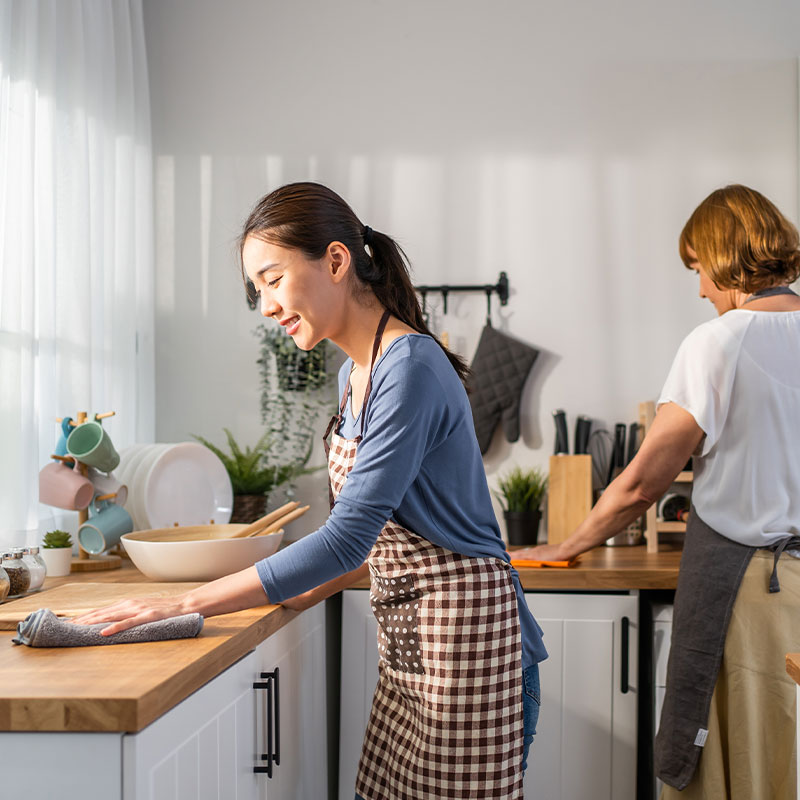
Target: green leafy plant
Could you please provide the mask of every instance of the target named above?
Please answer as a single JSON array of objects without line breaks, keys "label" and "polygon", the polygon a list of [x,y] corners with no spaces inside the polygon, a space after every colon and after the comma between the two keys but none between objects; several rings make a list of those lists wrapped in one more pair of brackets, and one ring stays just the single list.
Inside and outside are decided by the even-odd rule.
[{"label": "green leafy plant", "polygon": [[274,326],[260,325],[255,332],[260,342],[260,354],[257,360],[260,372],[261,394],[261,419],[268,433],[280,446],[266,455],[266,461],[280,470],[295,471],[295,477],[298,465],[304,467],[311,455],[315,437],[321,434],[319,420],[321,413],[335,407],[334,383],[328,367],[332,359],[333,348],[324,340],[309,351],[300,350],[289,336]]},{"label": "green leafy plant", "polygon": [[547,489],[548,479],[546,473],[542,470],[537,468],[525,471],[519,467],[515,467],[498,480],[499,491],[493,492],[503,507],[504,511],[518,512],[535,511],[539,509]]},{"label": "green leafy plant", "polygon": [[42,547],[44,548],[51,549],[72,547],[73,543],[70,534],[65,531],[57,529],[46,533],[44,537]]},{"label": "green leafy plant", "polygon": [[229,429],[223,428],[226,436],[230,453],[226,453],[202,436],[191,434],[194,438],[213,452],[222,461],[230,478],[234,494],[265,495],[278,486],[294,479],[298,476],[314,470],[305,468],[310,452],[301,460],[281,465],[267,464],[267,458],[271,452],[272,439],[269,431],[265,432],[253,447],[245,446],[244,449],[238,444]]}]

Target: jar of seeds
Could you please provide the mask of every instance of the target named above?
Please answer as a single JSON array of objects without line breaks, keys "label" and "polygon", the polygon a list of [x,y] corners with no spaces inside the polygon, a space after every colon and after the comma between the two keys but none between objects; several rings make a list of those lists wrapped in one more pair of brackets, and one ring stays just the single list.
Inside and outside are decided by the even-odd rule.
[{"label": "jar of seeds", "polygon": [[27,565],[31,574],[31,580],[29,589],[29,593],[41,590],[46,574],[46,565],[42,556],[40,555],[38,546],[23,547],[23,560]]},{"label": "jar of seeds", "polygon": [[0,567],[0,604],[7,598],[10,590],[10,583],[8,575],[2,567]]},{"label": "jar of seeds", "polygon": [[30,585],[31,577],[30,569],[23,560],[23,554],[19,549],[15,552],[4,552],[0,564],[7,574],[9,579],[10,587],[9,593],[7,599],[11,599],[23,596],[27,592]]}]

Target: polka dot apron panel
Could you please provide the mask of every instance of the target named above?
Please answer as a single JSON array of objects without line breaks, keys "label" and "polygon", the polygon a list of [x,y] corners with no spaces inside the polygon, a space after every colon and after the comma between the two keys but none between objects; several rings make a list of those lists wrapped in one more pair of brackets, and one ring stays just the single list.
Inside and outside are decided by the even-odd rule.
[{"label": "polka dot apron panel", "polygon": [[[370,600],[378,625],[379,674],[358,771],[356,792],[367,800],[444,800],[466,798],[522,800],[521,768],[523,732],[521,641],[516,597],[508,564],[499,559],[466,557],[437,546],[391,520],[384,527],[367,559],[371,580]],[[334,431],[328,452],[331,499],[336,500],[354,463],[359,439],[345,440]]]}]

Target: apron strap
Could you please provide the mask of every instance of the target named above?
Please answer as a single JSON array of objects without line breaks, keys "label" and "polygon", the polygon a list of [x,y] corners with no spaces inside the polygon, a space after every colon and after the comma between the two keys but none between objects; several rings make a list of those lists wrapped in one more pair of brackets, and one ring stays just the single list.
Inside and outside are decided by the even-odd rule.
[{"label": "apron strap", "polygon": [[[371,393],[372,383],[372,374],[375,361],[381,342],[382,337],[391,314],[387,308],[382,316],[377,329],[374,340],[369,372],[364,399],[361,411],[361,424],[359,440],[363,438],[366,415],[367,404]],[[348,389],[349,387],[349,377],[348,379]]]},{"label": "apron strap", "polygon": [[775,554],[774,557],[773,568],[770,579],[769,586],[769,593],[775,593],[780,592],[780,586],[778,576],[778,564],[781,554],[787,549],[797,549],[800,545],[800,537],[792,535],[783,538],[774,543],[769,549],[773,550]]},{"label": "apron strap", "polygon": [[[361,429],[360,434],[356,439],[358,444],[363,437],[366,408],[372,386],[372,372],[377,354],[380,347],[382,337],[391,314],[387,308],[383,313],[376,332],[373,344],[368,381],[366,387],[364,399],[361,411]],[[331,417],[323,437],[324,450],[327,458],[330,452],[330,444],[329,440],[331,432],[340,428],[351,388],[350,383],[350,375],[348,375],[338,413]]]}]

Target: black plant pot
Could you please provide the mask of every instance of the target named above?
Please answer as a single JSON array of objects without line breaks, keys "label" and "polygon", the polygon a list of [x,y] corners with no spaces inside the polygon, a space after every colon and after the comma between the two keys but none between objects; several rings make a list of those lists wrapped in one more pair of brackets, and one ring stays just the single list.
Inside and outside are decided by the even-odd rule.
[{"label": "black plant pot", "polygon": [[516,546],[524,545],[528,546],[537,545],[538,532],[541,516],[541,510],[517,512],[513,511],[504,511],[504,515],[509,545]]}]

